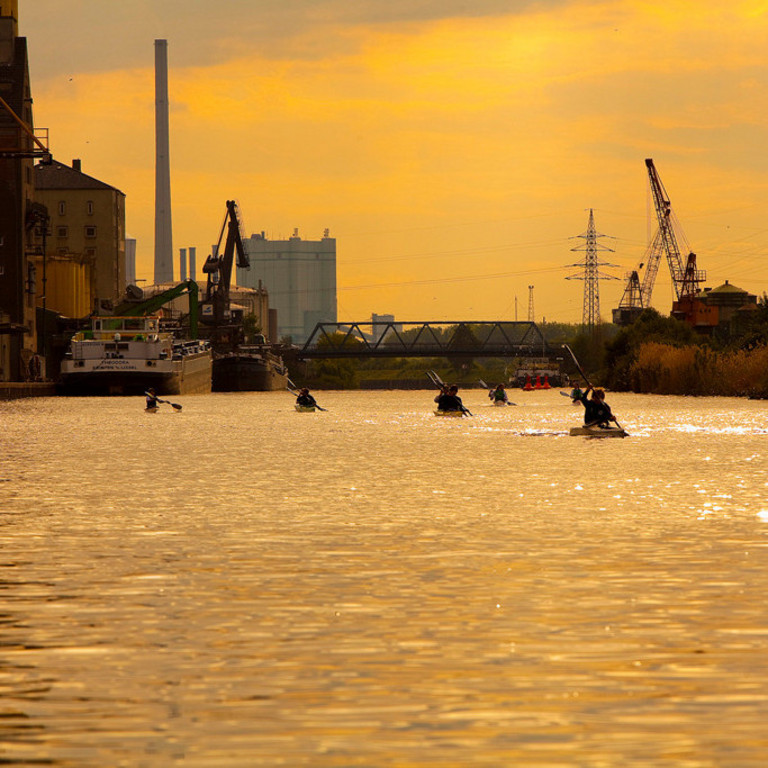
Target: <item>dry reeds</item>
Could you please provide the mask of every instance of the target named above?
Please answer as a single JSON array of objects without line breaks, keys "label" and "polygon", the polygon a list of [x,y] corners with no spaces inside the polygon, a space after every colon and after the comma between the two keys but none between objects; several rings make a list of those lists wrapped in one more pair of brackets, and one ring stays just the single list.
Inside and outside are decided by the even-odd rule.
[{"label": "dry reeds", "polygon": [[763,346],[750,350],[716,352],[707,347],[674,347],[655,342],[648,342],[639,347],[636,359],[629,371],[630,388],[634,391],[644,393],[687,395],[707,395],[768,397],[768,347]]}]

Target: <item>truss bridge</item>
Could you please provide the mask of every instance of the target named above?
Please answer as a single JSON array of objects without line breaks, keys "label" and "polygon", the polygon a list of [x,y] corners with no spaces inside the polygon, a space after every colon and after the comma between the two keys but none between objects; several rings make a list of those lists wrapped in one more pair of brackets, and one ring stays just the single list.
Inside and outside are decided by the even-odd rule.
[{"label": "truss bridge", "polygon": [[550,350],[540,329],[532,322],[454,321],[382,322],[318,323],[304,345],[296,350],[297,359],[360,358],[424,357],[467,358],[494,357],[550,357]]}]

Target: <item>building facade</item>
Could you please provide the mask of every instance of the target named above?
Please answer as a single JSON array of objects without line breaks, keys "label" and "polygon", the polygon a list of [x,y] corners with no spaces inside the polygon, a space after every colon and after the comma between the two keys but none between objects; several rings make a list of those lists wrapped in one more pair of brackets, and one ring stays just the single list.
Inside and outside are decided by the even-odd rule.
[{"label": "building facade", "polygon": [[750,320],[751,315],[758,309],[757,296],[733,285],[727,279],[725,283],[713,289],[705,288],[694,296],[682,298],[673,304],[672,316],[689,323],[699,332],[706,335],[717,335],[725,340],[744,331]]},{"label": "building facade", "polygon": [[48,273],[46,282],[47,308],[70,317],[80,317],[120,299],[126,286],[125,196],[120,190],[83,173],[80,160],[74,160],[71,167],[56,161],[35,166],[35,199],[48,209],[49,225],[45,248],[46,268],[53,267],[53,271]]},{"label": "building facade", "polygon": [[281,339],[290,336],[293,343],[302,343],[309,337],[317,322],[337,322],[336,249],[336,241],[326,230],[321,240],[302,240],[297,231],[287,240],[268,240],[264,233],[256,234],[244,240],[244,246],[250,261],[250,269],[237,268],[236,279],[238,285],[257,289],[261,283],[268,291],[270,307],[277,312],[277,336]]},{"label": "building facade", "polygon": [[0,94],[4,103],[0,105],[0,381],[22,381],[29,378],[29,362],[37,353],[35,294],[38,286],[35,270],[35,236],[37,221],[34,206],[34,158],[40,156],[35,138],[26,39],[18,36],[18,0],[0,0]]}]

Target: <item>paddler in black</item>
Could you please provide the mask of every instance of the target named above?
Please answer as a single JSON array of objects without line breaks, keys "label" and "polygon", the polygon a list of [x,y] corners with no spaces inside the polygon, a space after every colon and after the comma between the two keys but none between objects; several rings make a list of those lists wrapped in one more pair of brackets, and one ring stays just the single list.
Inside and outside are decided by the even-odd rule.
[{"label": "paddler in black", "polygon": [[158,407],[158,401],[154,388],[149,388],[146,393],[146,409],[154,409]]},{"label": "paddler in black", "polygon": [[313,396],[309,392],[308,388],[302,388],[300,391],[296,401],[297,404],[301,406],[316,406],[317,404]]},{"label": "paddler in black", "polygon": [[438,410],[443,411],[463,411],[464,407],[461,399],[458,395],[458,387],[455,385],[451,385],[448,389],[447,393],[443,393],[437,398]]},{"label": "paddler in black", "polygon": [[440,390],[439,394],[434,398],[434,403],[439,403],[441,397],[442,397],[448,394],[449,390],[450,389],[448,385],[443,385]]},{"label": "paddler in black", "polygon": [[[598,388],[593,390],[591,384],[577,399],[585,406],[584,422],[585,426],[598,426],[604,428],[608,427],[610,421],[617,421],[613,415],[610,408],[604,400],[605,396],[604,390]],[[591,399],[587,397],[592,388],[592,392]]]}]

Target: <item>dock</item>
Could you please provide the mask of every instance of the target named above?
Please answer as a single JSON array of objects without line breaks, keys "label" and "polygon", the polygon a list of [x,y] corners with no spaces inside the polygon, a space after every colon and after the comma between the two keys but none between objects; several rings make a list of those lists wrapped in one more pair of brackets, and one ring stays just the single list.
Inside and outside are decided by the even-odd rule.
[{"label": "dock", "polygon": [[56,395],[56,391],[55,382],[0,382],[0,401],[34,397],[47,397]]}]

